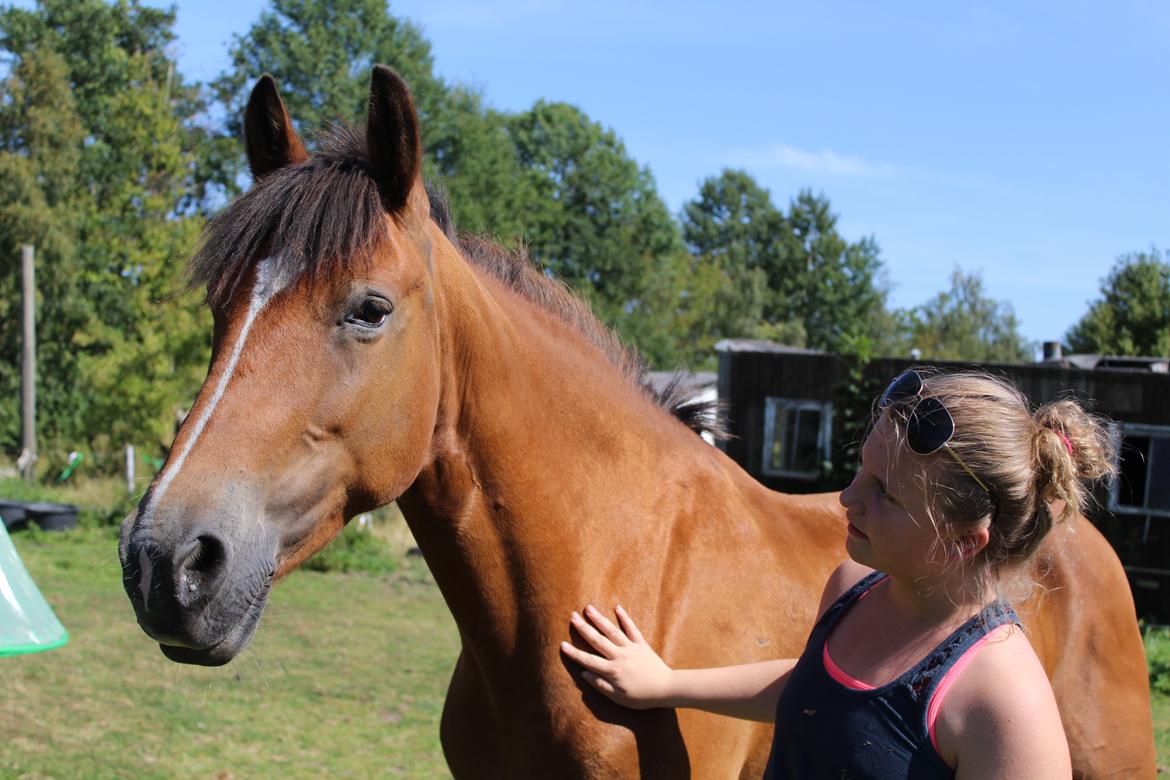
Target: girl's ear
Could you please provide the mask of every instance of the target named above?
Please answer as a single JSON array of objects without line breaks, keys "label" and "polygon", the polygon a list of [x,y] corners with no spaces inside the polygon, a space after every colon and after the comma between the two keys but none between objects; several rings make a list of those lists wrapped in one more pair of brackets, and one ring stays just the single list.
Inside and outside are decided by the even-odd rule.
[{"label": "girl's ear", "polygon": [[947,557],[949,561],[969,560],[985,549],[990,539],[989,526],[983,526],[959,537]]}]

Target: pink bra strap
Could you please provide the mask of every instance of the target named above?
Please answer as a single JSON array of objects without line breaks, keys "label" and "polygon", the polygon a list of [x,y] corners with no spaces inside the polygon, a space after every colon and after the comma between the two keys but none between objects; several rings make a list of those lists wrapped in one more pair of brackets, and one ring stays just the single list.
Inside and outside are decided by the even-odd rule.
[{"label": "pink bra strap", "polygon": [[[874,690],[875,687],[853,677],[840,668],[831,658],[828,649],[828,635],[822,646],[822,659],[824,667],[829,675],[839,683],[848,688],[856,690]],[[882,576],[859,595],[854,604],[861,601],[882,582],[888,577]]]},{"label": "pink bra strap", "polygon": [[825,669],[830,676],[839,683],[848,688],[856,690],[874,690],[875,687],[853,677],[839,668],[829,655],[827,640],[823,646],[822,658]]},{"label": "pink bra strap", "polygon": [[936,688],[929,703],[927,714],[927,726],[932,744],[938,753],[938,746],[935,731],[935,726],[944,698],[963,670],[974,658],[977,651],[987,643],[1004,626],[999,626],[986,634],[968,648],[946,673]]}]

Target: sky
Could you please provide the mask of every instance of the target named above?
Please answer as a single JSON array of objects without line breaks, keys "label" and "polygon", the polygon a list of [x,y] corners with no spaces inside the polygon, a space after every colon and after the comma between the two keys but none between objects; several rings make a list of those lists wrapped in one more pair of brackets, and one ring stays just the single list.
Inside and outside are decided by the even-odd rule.
[{"label": "sky", "polygon": [[[697,194],[700,182],[731,166],[749,171],[782,209],[804,187],[827,195],[849,241],[872,235],[880,245],[895,306],[917,306],[947,287],[954,268],[980,273],[990,296],[1011,303],[1027,339],[1058,340],[1084,313],[1120,254],[1170,246],[1170,4],[1160,0],[965,3],[961,2],[717,2],[617,0],[404,0],[390,3],[390,12],[416,22],[432,45],[436,70],[445,80],[476,86],[495,109],[521,112],[540,98],[572,103],[620,135],[631,157],[649,168],[672,213]],[[259,0],[179,1],[175,52],[186,78],[209,81],[227,66],[227,44],[252,24],[268,4]]]}]

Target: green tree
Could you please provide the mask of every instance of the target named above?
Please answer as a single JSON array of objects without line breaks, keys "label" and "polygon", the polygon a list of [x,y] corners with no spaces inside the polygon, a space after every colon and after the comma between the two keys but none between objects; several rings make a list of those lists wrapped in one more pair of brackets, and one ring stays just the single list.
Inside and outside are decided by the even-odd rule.
[{"label": "green tree", "polygon": [[1019,324],[1010,303],[994,301],[986,295],[981,276],[977,273],[968,274],[957,268],[951,275],[951,288],[908,313],[910,342],[926,359],[1011,363],[1029,361],[1034,347],[1019,333]]},{"label": "green tree", "polygon": [[351,121],[365,115],[372,66],[379,63],[393,67],[410,86],[425,132],[429,121],[442,111],[446,88],[434,75],[431,48],[418,26],[390,14],[385,0],[274,0],[244,35],[235,35],[228,51],[232,66],[212,83],[218,99],[225,106],[227,129],[232,136],[242,138],[243,113],[252,85],[263,72],[273,74],[294,122],[302,132],[312,133],[337,120]]},{"label": "green tree", "polygon": [[[704,284],[702,294],[710,295],[710,315],[704,322],[703,334],[694,334],[700,341],[712,344],[720,337],[760,338],[775,337],[782,331],[768,319],[776,316],[775,299],[789,272],[785,238],[789,231],[784,215],[775,207],[767,190],[761,188],[745,171],[728,169],[703,181],[696,199],[684,205],[681,220],[683,238],[695,261],[696,271],[707,271],[714,276],[715,284]],[[799,328],[787,330],[787,335],[804,339],[802,323]]]},{"label": "green tree", "polygon": [[714,370],[717,358],[712,346],[723,336],[711,323],[725,320],[728,314],[720,308],[731,298],[727,293],[729,280],[715,264],[697,262],[693,256],[681,249],[658,257],[647,271],[638,305],[627,314],[623,324],[632,341],[651,365],[665,369],[686,368],[693,370]]},{"label": "green tree", "polygon": [[[144,7],[137,2],[44,0],[33,10],[9,8],[0,13],[0,44],[12,64],[0,105],[0,262],[5,312],[0,329],[1,366],[19,366],[18,244],[30,242],[37,246],[38,316],[38,424],[43,448],[53,460],[76,448],[108,454],[125,442],[168,441],[177,407],[189,402],[207,364],[209,323],[194,295],[183,296],[181,251],[190,244],[201,220],[190,209],[203,184],[196,177],[205,134],[195,122],[201,107],[194,87],[183,82],[165,51],[172,40],[173,12]],[[0,370],[1,446],[10,452],[16,447],[14,369]]]},{"label": "green tree", "polygon": [[441,181],[449,195],[459,230],[492,235],[507,244],[515,244],[522,233],[526,210],[531,199],[509,131],[509,116],[486,106],[478,92],[457,84],[448,91],[444,110],[428,130],[432,142],[427,177]]},{"label": "green tree", "polygon": [[615,133],[593,121],[572,105],[539,101],[529,110],[510,118],[509,129],[516,151],[528,203],[524,216],[524,239],[534,260],[584,295],[603,319],[616,326],[626,338],[635,338],[631,323],[644,318],[636,315],[651,275],[658,269],[659,260],[681,249],[678,229],[656,191],[651,173],[631,159]]},{"label": "green tree", "polygon": [[893,350],[898,344],[898,323],[886,305],[887,295],[878,245],[871,237],[850,244],[837,231],[837,219],[827,199],[803,190],[790,204],[787,215],[774,206],[769,193],[743,171],[726,170],[702,183],[698,197],[683,207],[682,228],[685,241],[699,265],[710,264],[720,269],[726,281],[711,292],[716,298],[709,325],[713,333],[723,336],[781,339],[790,344],[840,352]]},{"label": "green tree", "polygon": [[[431,45],[416,25],[390,13],[385,0],[274,0],[245,34],[235,37],[230,47],[231,66],[214,81],[213,88],[226,113],[226,133],[229,138],[242,139],[242,115],[250,90],[259,75],[272,73],[294,121],[312,147],[313,133],[336,121],[350,122],[364,120],[372,65],[379,63],[394,67],[409,85],[419,114],[427,176],[445,184],[461,227],[476,232],[490,232],[511,241],[520,231],[521,198],[514,193],[519,176],[504,117],[486,108],[479,92],[464,86],[450,87],[434,74]],[[232,184],[243,166],[242,143],[235,142],[235,166],[226,183]]]},{"label": "green tree", "polygon": [[888,323],[886,308],[887,291],[882,283],[880,250],[874,238],[867,237],[850,244],[837,231],[837,216],[832,212],[828,198],[804,190],[791,202],[786,218],[790,231],[786,238],[787,272],[780,275],[775,282],[776,299],[771,321],[799,320],[803,324],[808,336],[808,347],[845,353],[862,338],[870,339],[875,345],[883,346],[893,338],[892,334],[876,330]]},{"label": "green tree", "polygon": [[479,91],[460,85],[448,85],[434,74],[430,44],[416,26],[391,14],[384,0],[273,0],[255,24],[231,44],[232,65],[213,84],[227,115],[226,135],[238,138],[242,132],[240,117],[253,81],[264,71],[275,76],[293,119],[309,134],[329,121],[364,116],[371,65],[379,61],[397,69],[411,87],[419,114],[425,152],[425,173],[446,187],[459,229],[492,234],[505,243],[525,242],[534,259],[587,297],[601,317],[628,339],[640,344],[653,362],[671,360],[676,352],[667,334],[650,332],[669,304],[658,274],[671,265],[670,254],[678,249],[677,229],[657,194],[650,173],[629,159],[618,137],[569,105],[541,103],[517,115],[505,115],[486,106]]},{"label": "green tree", "polygon": [[3,307],[0,325],[0,446],[10,453],[18,450],[20,439],[20,367],[22,338],[20,244],[33,243],[39,254],[37,281],[42,300],[73,300],[78,303],[55,313],[56,317],[39,317],[39,362],[54,367],[52,374],[42,371],[38,401],[42,420],[71,414],[68,388],[79,380],[75,356],[69,348],[69,335],[85,324],[87,304],[68,259],[77,255],[79,219],[73,204],[78,198],[71,184],[79,175],[83,129],[77,118],[63,60],[49,48],[30,50],[15,66],[2,87],[0,98],[0,303]]},{"label": "green tree", "polygon": [[1066,339],[1072,352],[1170,357],[1170,253],[1164,254],[1154,247],[1147,252],[1130,253],[1119,257],[1110,273],[1102,282],[1100,299],[1091,303],[1089,310],[1068,332]]}]

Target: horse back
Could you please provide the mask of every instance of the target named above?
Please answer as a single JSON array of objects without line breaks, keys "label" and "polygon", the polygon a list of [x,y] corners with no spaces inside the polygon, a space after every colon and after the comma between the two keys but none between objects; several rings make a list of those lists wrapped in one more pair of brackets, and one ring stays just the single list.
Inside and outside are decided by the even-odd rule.
[{"label": "horse back", "polygon": [[[1031,642],[1050,678],[1068,740],[1076,778],[1154,777],[1156,766],[1147,666],[1129,584],[1117,555],[1098,529],[1084,517],[1053,529],[1026,574],[1035,587],[1019,609]],[[770,568],[756,574],[771,578],[748,613],[772,610],[772,657],[799,655],[811,624],[820,592],[830,572],[844,559],[844,514],[836,493],[799,496],[749,490],[744,492],[763,521],[757,549],[747,556],[748,568],[766,561]]]},{"label": "horse back", "polygon": [[1052,683],[1070,747],[1075,776],[1090,778],[1119,777],[1154,777],[1156,762],[1146,663],[1131,592],[1119,559],[1101,533],[1083,517],[1075,522],[1053,530],[1037,555],[1031,571],[1033,595],[1018,609],[1032,643]]}]

